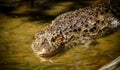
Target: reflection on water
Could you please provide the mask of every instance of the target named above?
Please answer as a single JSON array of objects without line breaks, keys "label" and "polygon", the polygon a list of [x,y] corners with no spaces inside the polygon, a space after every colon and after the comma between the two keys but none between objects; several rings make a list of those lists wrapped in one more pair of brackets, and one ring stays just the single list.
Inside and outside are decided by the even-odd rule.
[{"label": "reflection on water", "polygon": [[36,57],[31,48],[32,35],[33,36],[39,29],[43,30],[49,25],[51,20],[52,20],[58,15],[64,12],[76,9],[77,8],[86,6],[94,4],[95,4],[100,1],[98,0],[87,0],[83,1],[77,0],[74,1],[70,0],[63,0],[59,1],[51,0],[47,0],[43,2],[40,5],[36,3],[35,7],[34,8],[30,8],[28,4],[26,3],[18,7],[11,10],[6,11],[8,12],[3,12],[3,10],[0,14],[0,69],[3,70],[95,70],[108,63],[115,58],[120,54],[120,43],[119,39],[120,35],[120,29],[116,32],[110,35],[103,38],[98,39],[99,44],[98,44],[94,47],[91,46],[89,49],[87,49],[81,46],[77,46],[71,49],[62,55],[53,59],[54,63],[46,63],[48,62],[42,63],[41,64],[39,58]]}]

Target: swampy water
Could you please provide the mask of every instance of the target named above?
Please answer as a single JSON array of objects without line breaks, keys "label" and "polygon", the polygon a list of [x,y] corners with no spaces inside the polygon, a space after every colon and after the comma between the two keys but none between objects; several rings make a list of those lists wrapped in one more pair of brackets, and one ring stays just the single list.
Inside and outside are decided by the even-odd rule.
[{"label": "swampy water", "polygon": [[52,20],[57,16],[62,13],[72,10],[91,5],[96,4],[100,1],[98,0],[86,0],[82,1],[78,0],[62,0],[58,1],[54,0],[39,0],[40,4],[36,4],[39,2],[36,2],[34,7],[31,8],[29,4],[28,3],[24,3],[21,5],[11,10],[8,7],[7,10],[2,10],[0,14],[0,70],[96,70],[108,63],[120,55],[120,29],[119,29],[114,33],[109,35],[102,38],[97,39],[97,40],[99,43],[95,46],[91,47],[87,49],[85,47],[81,46],[76,46],[73,48],[72,48],[60,56],[54,58],[53,61],[55,63],[51,63],[47,62],[41,63],[39,58],[33,53],[31,46],[32,39],[34,34],[39,30],[43,30],[49,25],[50,25]]}]

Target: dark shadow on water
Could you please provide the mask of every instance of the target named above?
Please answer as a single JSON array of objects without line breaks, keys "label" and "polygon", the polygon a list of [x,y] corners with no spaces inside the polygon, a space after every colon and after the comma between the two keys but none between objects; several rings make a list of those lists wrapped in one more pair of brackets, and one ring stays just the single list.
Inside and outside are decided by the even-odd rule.
[{"label": "dark shadow on water", "polygon": [[14,7],[10,7],[0,6],[0,10],[1,8],[0,13],[4,13],[4,14],[9,12],[10,11],[14,10]]},{"label": "dark shadow on water", "polygon": [[[13,10],[15,9],[13,8],[6,7],[8,8],[1,7],[3,8],[3,11],[0,11],[2,13],[6,15],[10,16],[14,18],[15,17],[30,17],[29,21],[30,20],[31,21],[35,21],[39,20],[37,21],[42,20],[44,22],[48,22],[54,19],[54,18],[62,13],[73,10],[77,9],[81,7],[89,6],[91,2],[96,1],[94,0],[83,0],[85,1],[79,0],[73,0],[75,1],[71,0],[58,0],[60,1],[56,0],[44,0],[46,1],[42,0],[45,2],[41,3],[35,3],[35,6],[33,8],[29,8],[31,9],[25,12],[27,13],[11,13],[12,9]],[[73,2],[72,6],[71,4],[70,7],[68,9],[61,11],[63,12],[58,12],[58,14],[53,15],[49,15],[43,12],[47,11],[45,10],[50,10],[51,8],[56,6],[56,5],[60,3],[64,3],[65,2]],[[37,9],[35,11],[31,11],[34,9]],[[19,6],[15,8],[21,7]]]}]

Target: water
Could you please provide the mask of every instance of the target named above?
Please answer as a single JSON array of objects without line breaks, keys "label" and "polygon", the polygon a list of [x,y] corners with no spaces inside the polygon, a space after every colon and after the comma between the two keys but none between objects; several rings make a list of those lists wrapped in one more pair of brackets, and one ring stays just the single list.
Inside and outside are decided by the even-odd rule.
[{"label": "water", "polygon": [[[47,1],[48,0],[41,2],[41,5],[35,5],[36,8],[30,8],[29,5],[23,5],[6,13],[7,12],[4,12],[0,13],[0,69],[3,70],[96,70],[108,63],[115,58],[119,56],[120,52],[120,39],[119,41],[120,35],[120,29],[119,29],[114,33],[108,36],[98,39],[97,40],[99,43],[95,46],[91,46],[91,47],[87,49],[81,46],[77,46],[69,50],[65,53],[58,57],[56,57],[53,59],[54,63],[44,62],[45,63],[40,63],[40,61],[38,57],[33,53],[31,46],[32,38],[35,33],[39,30],[44,30],[51,22],[56,16],[64,12],[76,9],[77,8],[86,6],[90,5],[95,4],[100,1],[96,0],[96,1],[91,0],[90,2],[89,0],[81,1],[76,0],[74,1],[71,0],[67,1],[53,1],[55,0]],[[81,4],[78,3],[80,2]]]}]

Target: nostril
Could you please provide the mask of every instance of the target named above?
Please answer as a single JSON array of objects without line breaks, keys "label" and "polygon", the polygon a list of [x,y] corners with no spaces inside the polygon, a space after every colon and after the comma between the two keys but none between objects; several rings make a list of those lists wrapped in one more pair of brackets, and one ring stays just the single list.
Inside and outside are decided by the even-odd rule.
[{"label": "nostril", "polygon": [[33,35],[32,39],[35,40],[35,37]]}]

